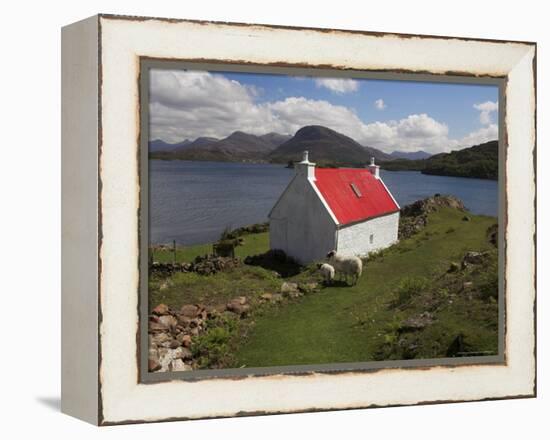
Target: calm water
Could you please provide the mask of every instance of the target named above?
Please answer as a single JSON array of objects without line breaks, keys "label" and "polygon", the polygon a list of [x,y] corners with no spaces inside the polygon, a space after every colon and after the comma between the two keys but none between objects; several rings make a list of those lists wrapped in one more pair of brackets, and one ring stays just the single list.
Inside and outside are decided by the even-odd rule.
[{"label": "calm water", "polygon": [[[226,227],[233,228],[266,221],[268,213],[294,174],[294,170],[288,169],[280,165],[151,160],[150,165],[150,242],[155,243],[167,243],[175,240],[184,246],[215,241]],[[497,182],[486,180],[424,175],[418,172],[397,172],[381,171],[384,181],[401,206],[437,193],[454,195],[460,198],[472,213],[496,216],[498,211],[498,199]]]}]

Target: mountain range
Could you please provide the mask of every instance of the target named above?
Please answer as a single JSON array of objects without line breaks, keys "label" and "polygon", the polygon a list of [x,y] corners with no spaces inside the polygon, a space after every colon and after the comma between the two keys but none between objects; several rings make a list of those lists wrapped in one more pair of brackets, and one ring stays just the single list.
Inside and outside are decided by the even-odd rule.
[{"label": "mountain range", "polygon": [[160,140],[150,141],[150,157],[159,159],[200,160],[240,162],[264,162],[287,163],[301,160],[304,149],[309,151],[311,160],[316,162],[321,166],[366,164],[372,156],[378,161],[393,160],[392,156],[377,149],[361,145],[351,138],[326,127],[315,125],[302,127],[292,136],[272,132],[259,136],[237,131],[222,139],[207,137],[200,137],[193,141],[186,140],[176,144],[168,144]]},{"label": "mountain range", "polygon": [[432,155],[422,150],[414,151],[415,152],[397,151],[397,150],[390,153],[390,156],[396,159],[404,159],[413,160],[426,159],[428,158]]}]

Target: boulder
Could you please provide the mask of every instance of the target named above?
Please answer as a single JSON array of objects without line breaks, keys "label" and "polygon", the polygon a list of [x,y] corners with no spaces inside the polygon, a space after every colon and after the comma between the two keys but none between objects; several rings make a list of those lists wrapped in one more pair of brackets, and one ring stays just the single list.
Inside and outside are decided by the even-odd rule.
[{"label": "boulder", "polygon": [[269,293],[265,293],[260,296],[260,298],[261,300],[266,301],[271,301],[273,297],[273,294]]},{"label": "boulder", "polygon": [[482,264],[485,256],[487,254],[478,252],[470,251],[465,254],[462,261],[462,268],[465,268],[470,265],[475,265]]},{"label": "boulder", "polygon": [[174,316],[170,315],[164,315],[159,317],[158,322],[168,328],[176,327],[176,326],[178,322],[176,318]]},{"label": "boulder", "polygon": [[163,333],[169,330],[169,328],[165,325],[159,322],[149,322],[148,331],[148,332],[153,334],[158,333]]},{"label": "boulder", "polygon": [[169,348],[174,349],[176,349],[181,346],[181,344],[177,339],[173,339],[170,341]]},{"label": "boulder", "polygon": [[159,304],[153,309],[152,313],[158,315],[164,315],[169,313],[169,307],[165,304]]},{"label": "boulder", "polygon": [[304,293],[300,291],[290,291],[284,296],[288,296],[286,297],[294,299],[304,296]]},{"label": "boulder", "polygon": [[149,360],[154,360],[158,362],[159,358],[158,350],[155,348],[149,348],[148,355]]},{"label": "boulder", "polygon": [[171,336],[167,333],[159,333],[153,335],[152,340],[153,344],[157,345],[158,346],[162,346],[166,343],[171,341]]},{"label": "boulder", "polygon": [[283,282],[280,289],[282,294],[286,296],[287,295],[292,292],[298,292],[298,285],[297,283],[289,282]]},{"label": "boulder", "polygon": [[420,330],[433,323],[433,315],[428,312],[424,312],[419,315],[411,317],[402,322],[399,328],[399,332],[415,331]]},{"label": "boulder", "polygon": [[184,329],[190,326],[191,324],[192,318],[186,316],[179,314],[181,315],[177,315],[178,325],[179,326]]},{"label": "boulder", "polygon": [[195,305],[183,305],[180,311],[180,314],[184,316],[189,318],[193,318],[197,317],[200,311],[198,307]]},{"label": "boulder", "polygon": [[231,301],[226,305],[226,309],[229,311],[239,315],[240,317],[246,316],[250,309],[250,305],[246,304],[243,304],[239,298],[238,298]]},{"label": "boulder", "polygon": [[149,359],[148,362],[148,370],[149,372],[153,372],[157,371],[161,369],[161,365],[158,361],[158,360],[153,359]]},{"label": "boulder", "polygon": [[175,359],[184,359],[182,360],[190,359],[192,358],[192,354],[190,350],[188,348],[184,347],[179,347],[172,351],[172,358]]},{"label": "boulder", "polygon": [[177,336],[177,340],[181,343],[182,346],[186,347],[190,347],[191,343],[191,336],[187,334],[181,333]]},{"label": "boulder", "polygon": [[311,282],[307,283],[300,283],[298,286],[298,290],[304,294],[308,294],[314,292],[318,287],[318,283],[314,282]]},{"label": "boulder", "polygon": [[175,372],[188,371],[192,371],[192,367],[186,364],[180,359],[176,359],[172,361],[170,365],[171,371]]}]

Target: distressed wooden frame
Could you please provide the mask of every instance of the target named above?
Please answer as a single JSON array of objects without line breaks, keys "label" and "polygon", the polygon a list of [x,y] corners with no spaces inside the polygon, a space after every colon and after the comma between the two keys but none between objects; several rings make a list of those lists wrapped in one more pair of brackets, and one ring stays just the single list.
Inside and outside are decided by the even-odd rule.
[{"label": "distressed wooden frame", "polygon": [[[99,15],[65,27],[62,34],[63,107],[62,112],[63,209],[62,282],[62,411],[98,425],[325,410],[526,397],[536,396],[535,274],[536,144],[536,47],[535,43],[388,34],[350,31]],[[335,69],[345,72],[399,73],[501,79],[505,82],[505,102],[502,114],[506,125],[505,175],[506,217],[505,243],[506,361],[496,364],[380,368],[362,371],[312,372],[299,374],[270,374],[211,378],[144,383],[140,375],[139,315],[140,253],[140,152],[139,74],[142,59],[222,63],[260,66]]]}]

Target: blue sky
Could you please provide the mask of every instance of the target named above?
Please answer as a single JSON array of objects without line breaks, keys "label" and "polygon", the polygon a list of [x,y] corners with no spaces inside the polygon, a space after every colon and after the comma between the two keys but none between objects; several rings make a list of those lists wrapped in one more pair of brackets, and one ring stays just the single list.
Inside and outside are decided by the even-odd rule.
[{"label": "blue sky", "polygon": [[362,144],[372,146],[388,152],[395,150],[414,151],[421,149],[434,153],[467,147],[485,141],[498,138],[498,87],[490,85],[480,85],[383,80],[312,77],[296,77],[283,75],[165,70],[151,70],[150,101],[150,122],[151,138],[173,142],[204,136],[224,137],[237,130],[258,134],[274,131],[291,135],[303,125],[319,124],[324,125],[350,136]]}]

